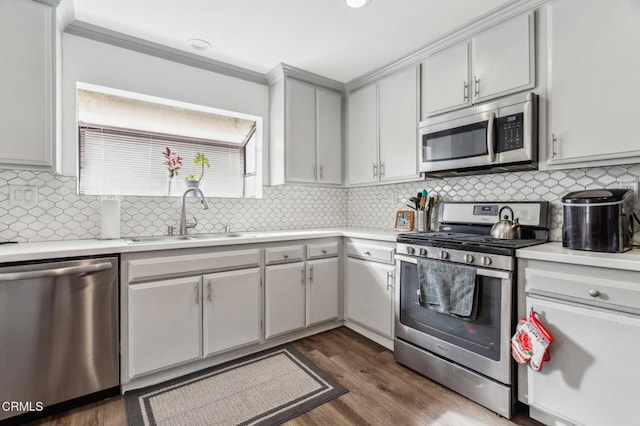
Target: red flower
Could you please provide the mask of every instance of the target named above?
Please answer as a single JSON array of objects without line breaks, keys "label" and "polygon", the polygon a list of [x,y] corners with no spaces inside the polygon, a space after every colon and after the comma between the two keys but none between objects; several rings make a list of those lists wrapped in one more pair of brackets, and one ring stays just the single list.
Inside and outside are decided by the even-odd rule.
[{"label": "red flower", "polygon": [[178,171],[182,165],[182,157],[178,156],[175,152],[171,152],[170,148],[168,146],[165,151],[162,153],[166,160],[163,164],[167,165],[169,173],[169,178],[172,178],[178,175]]},{"label": "red flower", "polygon": [[518,335],[518,340],[523,350],[527,352],[532,352],[532,345],[528,334],[526,333],[521,333],[519,334]]}]

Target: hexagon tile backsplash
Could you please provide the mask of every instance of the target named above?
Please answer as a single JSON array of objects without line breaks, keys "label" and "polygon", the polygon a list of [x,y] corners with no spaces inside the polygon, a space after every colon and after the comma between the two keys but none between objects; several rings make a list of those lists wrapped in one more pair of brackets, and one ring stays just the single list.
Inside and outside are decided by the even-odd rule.
[{"label": "hexagon tile backsplash", "polygon": [[[637,182],[640,175],[640,164],[631,165],[557,171],[520,172],[425,180],[407,183],[345,189],[295,185],[287,185],[264,188],[262,199],[232,199],[208,198],[210,209],[205,211],[198,206],[195,198],[189,200],[188,214],[198,220],[197,232],[221,232],[227,224],[235,231],[248,231],[350,226],[381,228],[392,228],[396,210],[404,209],[408,199],[424,188],[446,201],[504,201],[545,200],[551,202],[551,240],[561,241],[562,215],[561,196],[570,191],[610,186],[620,182]],[[76,178],[59,176],[54,173],[3,169],[0,173],[0,240],[27,241],[46,241],[96,238],[100,236],[101,197],[76,195]],[[166,234],[167,225],[178,225],[181,199],[177,197],[126,197],[121,198],[121,235],[126,236]],[[9,204],[9,185],[30,185],[38,187],[38,201],[36,206],[26,208]]]}]

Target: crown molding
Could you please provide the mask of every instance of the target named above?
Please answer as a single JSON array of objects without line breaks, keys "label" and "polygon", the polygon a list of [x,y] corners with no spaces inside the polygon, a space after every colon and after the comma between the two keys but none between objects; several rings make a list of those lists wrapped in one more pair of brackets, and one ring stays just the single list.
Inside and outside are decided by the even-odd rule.
[{"label": "crown molding", "polygon": [[267,79],[265,75],[254,71],[211,59],[128,35],[84,22],[80,21],[74,21],[66,27],[65,32],[70,34],[119,47],[190,66],[260,84],[267,85]]},{"label": "crown molding", "polygon": [[266,77],[269,85],[271,86],[280,80],[285,77],[292,78],[313,84],[313,85],[344,93],[345,89],[345,83],[319,75],[285,63],[280,63],[266,74]]},{"label": "crown molding", "polygon": [[372,83],[398,71],[415,65],[431,55],[445,48],[469,38],[479,32],[517,15],[532,10],[550,0],[512,0],[512,1],[480,16],[456,28],[415,50],[350,81],[346,83],[346,91],[349,92],[361,87]]}]

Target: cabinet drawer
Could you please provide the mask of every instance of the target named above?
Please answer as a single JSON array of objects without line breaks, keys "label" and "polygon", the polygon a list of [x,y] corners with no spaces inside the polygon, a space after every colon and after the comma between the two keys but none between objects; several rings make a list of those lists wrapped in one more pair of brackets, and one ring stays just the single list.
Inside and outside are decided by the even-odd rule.
[{"label": "cabinet drawer", "polygon": [[128,262],[128,281],[132,283],[146,280],[150,278],[184,274],[188,273],[193,274],[218,271],[256,267],[260,265],[260,253],[259,249],[250,249],[248,250],[237,250],[225,252],[198,254],[147,259],[132,260]]},{"label": "cabinet drawer", "polygon": [[329,257],[334,257],[338,255],[338,242],[330,242],[332,243],[327,243],[311,244],[307,245],[307,259],[311,259]]},{"label": "cabinet drawer", "polygon": [[265,249],[265,262],[268,266],[270,264],[292,262],[303,260],[304,256],[304,251],[302,245],[297,245],[295,246],[277,247]]},{"label": "cabinet drawer", "polygon": [[348,256],[381,262],[388,263],[394,263],[394,254],[395,248],[371,244],[355,243],[351,242],[347,244],[347,250]]},{"label": "cabinet drawer", "polygon": [[525,271],[526,285],[526,292],[530,294],[539,294],[561,299],[628,312],[640,313],[640,288],[638,284],[640,273],[633,273],[629,275],[626,271],[604,270],[597,268],[574,267],[565,264],[562,271],[546,268],[542,269],[527,267]]}]

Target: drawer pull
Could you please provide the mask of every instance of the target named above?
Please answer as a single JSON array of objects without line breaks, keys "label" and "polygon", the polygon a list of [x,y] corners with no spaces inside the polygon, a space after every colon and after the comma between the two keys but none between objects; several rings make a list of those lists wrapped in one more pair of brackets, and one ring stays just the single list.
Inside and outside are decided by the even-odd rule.
[{"label": "drawer pull", "polygon": [[323,249],[321,250],[322,254],[327,254],[327,250],[325,249]]},{"label": "drawer pull", "polygon": [[370,256],[372,254],[368,251],[366,251],[365,250],[364,255]]},{"label": "drawer pull", "polygon": [[600,296],[600,292],[598,290],[592,289],[588,292],[591,297],[598,297]]},{"label": "drawer pull", "polygon": [[285,254],[283,255],[284,259],[288,259],[289,257],[289,255],[287,254]]}]

